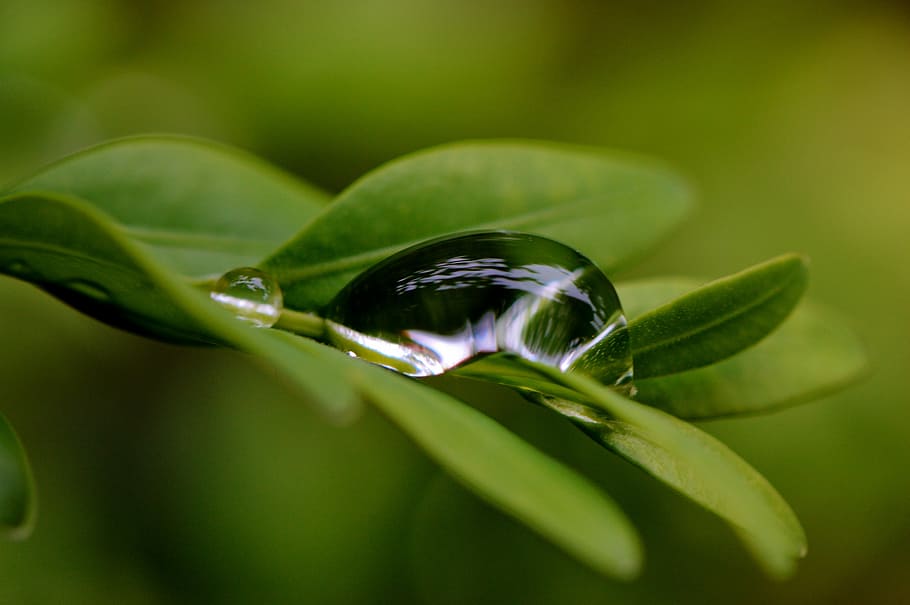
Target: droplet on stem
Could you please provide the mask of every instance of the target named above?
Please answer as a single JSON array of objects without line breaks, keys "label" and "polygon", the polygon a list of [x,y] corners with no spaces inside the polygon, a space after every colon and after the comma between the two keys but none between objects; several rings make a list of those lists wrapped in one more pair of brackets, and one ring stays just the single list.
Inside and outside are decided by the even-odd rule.
[{"label": "droplet on stem", "polygon": [[233,312],[236,318],[251,323],[256,327],[267,328],[273,326],[278,320],[281,314],[283,302],[283,296],[277,280],[261,270],[250,267],[232,269],[220,277],[210,292],[211,299]]},{"label": "droplet on stem", "polygon": [[466,234],[434,240],[406,249],[363,272],[343,289],[328,306],[325,312],[327,335],[332,344],[350,354],[414,377],[440,374],[486,354],[505,352],[567,371],[581,371],[608,385],[629,385],[632,378],[632,360],[626,320],[613,284],[593,262],[569,247],[540,236],[498,231]]}]

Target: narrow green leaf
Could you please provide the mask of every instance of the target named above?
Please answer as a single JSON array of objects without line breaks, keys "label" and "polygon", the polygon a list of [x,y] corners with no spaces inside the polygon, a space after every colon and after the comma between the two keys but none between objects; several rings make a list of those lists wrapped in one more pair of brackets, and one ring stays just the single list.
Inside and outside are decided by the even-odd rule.
[{"label": "narrow green leaf", "polygon": [[146,246],[156,259],[184,275],[195,277],[216,276],[234,267],[253,265],[302,228],[309,220],[323,209],[328,196],[254,157],[238,150],[195,139],[171,136],[139,136],[107,142],[63,159],[13,187],[9,192],[46,192],[80,198],[92,204],[112,218],[127,237]]},{"label": "narrow green leaf", "polygon": [[[512,358],[505,358],[496,362],[526,365],[525,370],[516,370],[516,374],[524,374],[521,388],[546,395],[540,402],[570,419],[592,438],[728,522],[767,572],[776,579],[786,577],[794,571],[797,559],[805,555],[806,542],[804,533],[796,517],[785,501],[761,475],[719,441],[690,424],[661,411],[628,399],[586,377]],[[529,369],[539,374],[536,380],[529,376]],[[562,399],[568,393],[573,393],[574,400]],[[503,381],[507,385],[514,377]]]},{"label": "narrow green leaf", "polygon": [[289,334],[288,338],[309,355],[326,360],[333,359],[347,369],[347,379],[386,415],[403,429],[427,454],[478,495],[529,526],[582,561],[604,574],[627,580],[638,574],[642,558],[641,546],[634,528],[616,504],[596,486],[575,472],[540,452],[488,417],[460,401],[387,370],[345,356],[340,352],[312,341]]},{"label": "narrow green leaf", "polygon": [[332,417],[344,419],[356,412],[358,399],[335,366],[321,363],[288,343],[286,335],[274,330],[256,329],[234,319],[203,292],[188,285],[183,278],[162,266],[141,246],[132,241],[105,216],[92,206],[80,200],[40,194],[18,194],[0,199],[0,272],[34,284],[78,309],[106,323],[139,333],[169,340],[226,344],[256,354],[281,371],[291,385],[302,391]]},{"label": "narrow green leaf", "polygon": [[[806,402],[838,390],[860,379],[867,371],[867,359],[864,347],[845,319],[835,312],[814,303],[803,301],[780,327],[756,345],[732,357],[710,366],[675,374],[636,381],[638,392],[636,400],[665,410],[681,418],[702,419],[741,414],[756,414],[780,407]],[[647,280],[619,285],[618,290],[628,317],[634,318],[653,308],[696,288],[698,283],[688,278]]]},{"label": "narrow green leaf", "polygon": [[776,258],[725,278],[720,279],[634,319],[628,324],[637,380],[674,373],[712,364],[755,344],[780,324],[793,309],[805,290],[808,277],[806,262],[802,257],[790,254]]},{"label": "narrow green leaf", "polygon": [[24,451],[14,431],[4,416],[0,413],[0,532],[12,539],[22,539],[28,536],[34,523],[35,511],[35,493],[31,471]]},{"label": "narrow green leaf", "polygon": [[862,378],[868,370],[864,348],[855,334],[838,314],[815,304],[803,303],[777,331],[756,346],[734,357],[704,368],[637,381],[637,399],[681,417],[692,419],[704,419],[741,414],[753,414],[810,401],[837,391]]},{"label": "narrow green leaf", "polygon": [[678,223],[689,208],[688,189],[678,176],[651,161],[627,155],[583,148],[528,142],[487,141],[454,144],[424,151],[393,161],[362,178],[345,191],[302,232],[265,262],[268,268],[279,276],[289,307],[305,310],[322,308],[340,288],[362,270],[394,252],[428,238],[465,230],[500,229],[526,231],[544,235],[581,250],[607,271],[648,249]]}]

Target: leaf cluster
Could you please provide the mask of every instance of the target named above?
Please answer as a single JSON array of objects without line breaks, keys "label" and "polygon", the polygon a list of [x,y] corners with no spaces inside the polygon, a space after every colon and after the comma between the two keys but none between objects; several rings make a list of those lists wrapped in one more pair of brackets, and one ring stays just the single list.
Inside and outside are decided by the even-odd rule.
[{"label": "leaf cluster", "polygon": [[[582,251],[610,275],[644,253],[682,220],[691,204],[685,182],[665,166],[645,158],[601,150],[519,141],[469,142],[443,146],[400,158],[366,175],[334,198],[251,156],[210,143],[177,137],[135,137],[104,144],[64,159],[1,193],[0,202],[0,272],[33,284],[95,319],[144,335],[177,343],[233,347],[273,366],[288,384],[335,422],[351,421],[366,401],[380,409],[436,461],[475,492],[601,572],[619,578],[633,578],[641,568],[642,551],[637,532],[616,503],[593,482],[541,452],[471,406],[420,383],[348,357],[320,343],[287,330],[250,328],[210,301],[203,287],[232,267],[259,266],[279,278],[290,313],[318,312],[354,275],[391,254],[428,238],[469,230],[506,229],[542,234]],[[616,284],[628,316],[638,395],[632,400],[586,378],[499,354],[458,369],[455,375],[506,384],[564,416],[599,443],[727,521],[771,576],[786,577],[806,548],[805,536],[793,512],[772,486],[736,454],[686,420],[755,413],[812,399],[850,382],[863,372],[865,359],[856,339],[829,310],[799,302],[807,283],[806,259],[790,253],[706,284],[675,278]],[[0,526],[22,529],[30,524],[34,498],[25,458],[9,426],[0,417]]]}]

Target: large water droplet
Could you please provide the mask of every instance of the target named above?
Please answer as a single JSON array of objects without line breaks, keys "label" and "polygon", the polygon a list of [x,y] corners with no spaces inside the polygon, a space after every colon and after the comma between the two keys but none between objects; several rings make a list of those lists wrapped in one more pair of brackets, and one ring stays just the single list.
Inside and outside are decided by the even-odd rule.
[{"label": "large water droplet", "polygon": [[261,270],[250,267],[232,269],[220,277],[213,287],[210,293],[211,298],[234,313],[238,319],[252,323],[256,327],[270,327],[276,323],[281,313],[283,302],[283,297],[277,280]]},{"label": "large water droplet", "polygon": [[609,385],[625,385],[632,380],[632,360],[626,321],[614,286],[593,262],[567,246],[539,236],[505,232],[481,232],[439,239],[409,248],[368,269],[340,291],[326,309],[327,338],[342,351],[412,376],[436,375],[490,353],[505,352],[567,371],[581,371]]}]

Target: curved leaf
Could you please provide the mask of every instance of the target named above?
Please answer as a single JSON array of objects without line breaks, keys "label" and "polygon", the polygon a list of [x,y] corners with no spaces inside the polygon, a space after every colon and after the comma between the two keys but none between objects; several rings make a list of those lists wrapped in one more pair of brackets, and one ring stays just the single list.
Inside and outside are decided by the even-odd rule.
[{"label": "curved leaf", "polygon": [[34,284],[101,321],[136,332],[170,340],[227,344],[261,356],[281,371],[288,381],[309,396],[332,417],[345,419],[357,410],[357,399],[337,369],[303,354],[287,340],[288,335],[275,330],[256,329],[236,320],[202,292],[189,286],[181,277],[164,268],[142,247],[133,242],[104,215],[82,200],[36,194],[16,194],[0,200],[0,272]]},{"label": "curved leaf", "polygon": [[264,264],[279,277],[289,307],[306,310],[322,308],[340,288],[362,270],[394,252],[428,238],[465,230],[502,229],[536,232],[580,249],[607,271],[642,253],[676,225],[689,208],[688,189],[678,176],[649,160],[584,148],[527,142],[487,141],[454,144],[412,154],[372,171],[343,192],[329,208]]},{"label": "curved leaf", "polygon": [[[636,400],[665,410],[681,418],[704,419],[741,414],[756,414],[780,407],[806,402],[833,392],[860,379],[867,371],[867,360],[864,347],[843,317],[828,309],[808,301],[800,304],[786,321],[765,339],[747,350],[711,366],[674,374],[636,381],[638,392]],[[693,280],[678,278],[650,280],[619,285],[618,290],[628,316],[634,319],[645,311],[695,289],[698,284]]]},{"label": "curved leaf", "polygon": [[35,496],[32,476],[26,455],[14,431],[4,416],[0,413],[0,531],[10,538],[19,540],[28,536],[34,523],[35,511]]},{"label": "curved leaf", "polygon": [[[526,393],[541,393],[545,395],[534,399],[565,416],[595,440],[728,522],[768,573],[774,577],[783,578],[794,572],[796,562],[806,551],[805,535],[796,517],[785,501],[761,475],[719,441],[688,423],[661,411],[628,399],[586,377],[512,358],[504,357],[496,363],[525,366],[501,383],[520,388]],[[562,398],[571,393],[574,400]]]},{"label": "curved leaf", "polygon": [[62,194],[83,199],[106,213],[131,240],[143,243],[156,259],[182,274],[193,277],[217,276],[232,268],[255,264],[289,238],[322,209],[328,198],[325,194],[293,178],[253,156],[228,147],[195,139],[171,136],[139,136],[104,143],[63,159],[13,187],[9,192],[41,192]]},{"label": "curved leaf", "polygon": [[808,278],[806,260],[790,253],[713,282],[632,320],[628,327],[632,345],[636,380],[679,372],[712,364],[755,344],[780,324],[792,310],[804,292]]},{"label": "curved leaf", "polygon": [[523,522],[601,573],[624,579],[635,577],[641,567],[642,551],[636,531],[616,504],[593,483],[537,450],[487,416],[461,402],[410,379],[362,361],[349,359],[344,354],[307,339],[288,334],[288,338],[309,355],[325,360],[334,359],[346,369],[346,376],[366,397],[403,430],[434,460],[478,495]]}]

